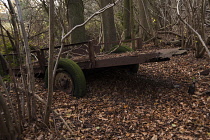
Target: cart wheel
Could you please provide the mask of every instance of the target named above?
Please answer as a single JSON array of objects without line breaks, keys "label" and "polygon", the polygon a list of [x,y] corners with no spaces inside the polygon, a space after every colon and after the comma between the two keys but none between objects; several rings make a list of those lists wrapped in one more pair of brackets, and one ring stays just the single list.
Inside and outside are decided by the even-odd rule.
[{"label": "cart wheel", "polygon": [[56,72],[56,73],[54,81],[54,88],[60,90],[61,90],[67,93],[73,93],[74,89],[73,79],[72,79],[71,75],[64,70],[60,69]]},{"label": "cart wheel", "polygon": [[[54,81],[54,88],[57,89],[64,91],[67,93],[73,94],[73,96],[78,97],[82,97],[85,95],[86,91],[86,82],[85,77],[82,70],[81,69],[75,62],[69,59],[65,59],[63,58],[59,60],[58,65],[58,66]],[[47,87],[48,81],[48,74],[46,71],[45,78],[45,83]]]},{"label": "cart wheel", "polygon": [[[119,47],[112,53],[119,53],[132,52],[133,50],[133,49],[127,46],[117,46],[113,48],[114,51],[114,48]],[[139,64],[134,64],[130,65],[124,66],[122,67],[126,69],[131,73],[137,74],[135,73],[137,73],[139,68]]]}]

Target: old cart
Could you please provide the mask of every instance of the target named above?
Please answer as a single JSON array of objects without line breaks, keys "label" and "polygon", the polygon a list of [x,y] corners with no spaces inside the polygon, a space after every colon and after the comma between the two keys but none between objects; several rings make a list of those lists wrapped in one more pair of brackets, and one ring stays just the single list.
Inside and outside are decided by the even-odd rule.
[{"label": "old cart", "polygon": [[[172,55],[182,54],[186,52],[186,50],[180,50],[179,48],[159,50],[145,53],[142,50],[142,45],[140,37],[135,39],[130,40],[108,43],[111,44],[118,44],[119,47],[117,47],[111,52],[103,53],[99,52],[104,44],[97,44],[93,41],[89,41],[75,44],[65,45],[62,52],[61,58],[59,62],[54,82],[54,87],[57,89],[63,90],[68,93],[72,93],[75,97],[81,97],[85,95],[86,84],[85,77],[82,70],[103,68],[110,67],[123,66],[132,72],[138,72],[138,65],[142,63],[169,60]],[[47,60],[49,47],[37,50],[31,51],[33,57],[34,56],[33,65],[35,73],[45,74],[46,80],[48,75],[46,71],[47,67]],[[138,50],[133,52],[131,48],[121,46],[122,43],[131,42],[135,43],[135,48]],[[7,59],[15,56],[17,54],[10,54],[5,56],[6,60]],[[13,71],[17,74],[19,73],[19,68],[13,67]],[[62,47],[58,46],[55,49],[55,54],[58,54],[58,50]],[[115,53],[119,51],[121,53]]]}]

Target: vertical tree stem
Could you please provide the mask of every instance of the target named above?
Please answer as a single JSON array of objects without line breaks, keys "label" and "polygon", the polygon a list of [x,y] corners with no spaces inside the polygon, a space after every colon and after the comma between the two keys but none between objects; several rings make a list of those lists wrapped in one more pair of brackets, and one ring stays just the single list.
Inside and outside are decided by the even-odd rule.
[{"label": "vertical tree stem", "polygon": [[[27,78],[29,91],[28,92],[30,101],[28,111],[29,109],[29,115],[34,117],[36,115],[34,110],[36,104],[34,103],[32,97],[34,96],[32,96],[35,90],[34,85],[35,85],[34,74],[33,66],[31,60],[31,53],[30,53],[31,51],[29,47],[27,35],[24,24],[22,15],[22,11],[21,9],[19,0],[15,0],[17,6],[19,22],[20,24],[22,34],[24,43],[24,47],[26,55],[26,65],[28,77]],[[32,108],[33,106],[34,108]]]},{"label": "vertical tree stem", "polygon": [[53,63],[54,47],[54,0],[50,0],[50,4],[49,19],[50,22],[49,27],[49,55],[48,72],[48,95],[46,108],[44,121],[45,121],[46,124],[49,124],[49,119],[52,102],[53,92],[53,80],[54,82],[53,71],[54,63]]}]

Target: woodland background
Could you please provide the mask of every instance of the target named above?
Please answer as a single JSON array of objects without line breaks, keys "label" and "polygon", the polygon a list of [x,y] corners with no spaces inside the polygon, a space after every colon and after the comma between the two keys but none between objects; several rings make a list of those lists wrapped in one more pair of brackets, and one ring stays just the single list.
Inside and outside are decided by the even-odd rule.
[{"label": "woodland background", "polygon": [[[6,77],[1,71],[1,75],[0,112],[0,139],[87,139],[162,139],[196,139],[194,138],[206,139],[210,138],[210,105],[210,99],[207,90],[209,90],[209,75],[201,76],[199,73],[203,70],[209,69],[209,58],[210,54],[208,48],[209,43],[210,9],[210,0],[204,0],[119,0],[115,1],[111,0],[58,0],[54,1],[42,0],[17,0],[13,1],[9,0],[6,1],[0,0],[0,48],[1,56],[10,53],[17,53],[19,57],[16,61],[21,67],[27,65],[27,71],[17,78],[11,70]],[[33,73],[32,58],[30,51],[47,47],[51,48],[63,44],[83,42],[89,40],[97,40],[97,43],[135,38],[141,37],[144,45],[143,48],[149,51],[152,49],[173,47],[178,46],[189,50],[188,55],[174,58],[168,62],[144,64],[139,68],[139,73],[133,76],[115,70],[87,76],[89,90],[87,96],[81,99],[77,99],[60,91],[53,92],[52,88],[44,89],[42,80],[34,77]],[[107,5],[111,6],[104,12],[92,18],[84,25],[74,30],[68,38],[63,36],[76,26],[83,23],[97,11]],[[192,96],[187,93],[188,85],[192,83],[192,79],[196,79],[197,83],[197,94]],[[49,56],[49,66],[53,66],[53,56]],[[109,51],[111,46],[104,45],[104,51]],[[9,63],[9,68],[17,64]]]}]

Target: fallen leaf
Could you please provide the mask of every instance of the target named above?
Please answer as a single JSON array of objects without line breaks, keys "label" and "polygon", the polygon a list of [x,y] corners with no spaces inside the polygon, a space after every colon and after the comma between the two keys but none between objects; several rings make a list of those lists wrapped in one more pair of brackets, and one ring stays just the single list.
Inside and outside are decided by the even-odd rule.
[{"label": "fallen leaf", "polygon": [[150,139],[153,140],[157,140],[158,139],[157,135],[152,135],[154,136]]},{"label": "fallen leaf", "polygon": [[177,125],[176,124],[172,124],[172,127],[176,127]]},{"label": "fallen leaf", "polygon": [[97,130],[101,128],[99,126],[95,128],[97,129]]}]

